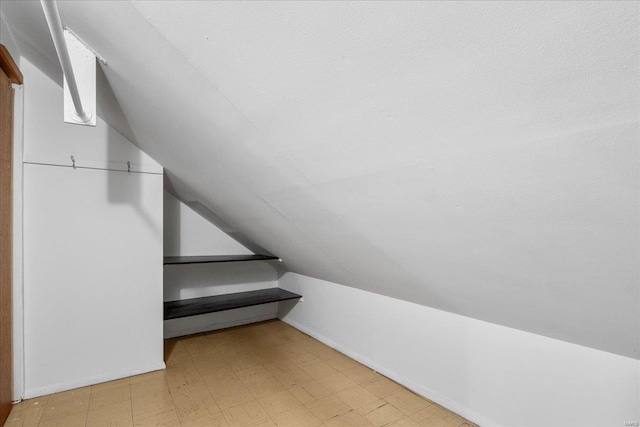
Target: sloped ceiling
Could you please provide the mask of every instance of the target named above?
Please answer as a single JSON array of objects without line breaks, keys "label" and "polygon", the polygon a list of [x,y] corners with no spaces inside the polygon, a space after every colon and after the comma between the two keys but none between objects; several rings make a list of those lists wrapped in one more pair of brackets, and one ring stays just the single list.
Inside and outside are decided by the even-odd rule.
[{"label": "sloped ceiling", "polygon": [[[639,38],[638,8],[636,2],[194,2],[178,1],[104,2],[58,2],[63,22],[108,60],[101,115],[164,166],[182,199],[201,203],[254,242],[281,257],[289,270],[409,301],[633,357],[640,358],[638,189]],[[1,9],[15,36],[57,64],[39,2],[3,2]]]}]

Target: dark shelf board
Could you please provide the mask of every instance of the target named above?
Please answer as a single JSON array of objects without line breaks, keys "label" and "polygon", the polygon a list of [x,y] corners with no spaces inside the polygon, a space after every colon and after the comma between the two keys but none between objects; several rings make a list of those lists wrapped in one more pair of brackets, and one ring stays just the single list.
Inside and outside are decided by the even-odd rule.
[{"label": "dark shelf board", "polygon": [[260,290],[236,293],[174,301],[164,302],[164,319],[166,320],[222,311],[281,301],[298,299],[302,296],[279,288],[271,288]]},{"label": "dark shelf board", "polygon": [[228,255],[206,256],[168,256],[164,257],[164,265],[173,264],[185,264],[208,263],[233,262],[244,261],[278,260],[280,258],[273,256],[251,254],[253,255]]}]

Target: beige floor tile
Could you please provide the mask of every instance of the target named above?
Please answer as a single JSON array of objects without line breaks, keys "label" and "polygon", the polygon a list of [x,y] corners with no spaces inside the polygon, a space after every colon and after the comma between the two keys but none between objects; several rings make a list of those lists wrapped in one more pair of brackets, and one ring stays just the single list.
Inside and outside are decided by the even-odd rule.
[{"label": "beige floor tile", "polygon": [[166,370],[179,369],[190,367],[195,369],[195,365],[191,357],[187,353],[183,353],[185,354],[179,358],[175,358],[170,361],[165,360]]},{"label": "beige floor tile", "polygon": [[188,416],[180,417],[181,427],[228,427],[228,424],[222,413],[223,412],[212,412],[208,411],[208,413],[190,414]]},{"label": "beige floor tile", "polygon": [[134,426],[132,418],[127,419],[121,418],[123,419],[112,419],[93,422],[87,422],[86,426],[89,427],[130,427]]},{"label": "beige floor tile", "polygon": [[91,386],[91,393],[104,391],[114,388],[118,388],[126,385],[130,385],[130,377],[104,382],[97,384]]},{"label": "beige floor tile", "polygon": [[[432,427],[459,427],[464,425],[465,423],[464,419],[454,414],[451,414],[425,425]],[[422,424],[423,426],[426,424]]]},{"label": "beige floor tile", "polygon": [[453,424],[457,427],[465,422],[465,420],[454,413],[436,404],[432,404],[427,407],[413,414],[411,418],[423,426],[439,426],[447,427]]},{"label": "beige floor tile", "polygon": [[318,358],[308,352],[304,351],[304,352],[294,355],[288,358],[300,368],[304,368],[307,364],[308,365],[319,362],[321,361]]},{"label": "beige floor tile", "polygon": [[188,365],[184,365],[179,368],[168,368],[166,372],[166,379],[167,385],[170,391],[186,386],[201,385],[206,385],[200,372],[194,366]]},{"label": "beige floor tile", "polygon": [[165,374],[163,371],[161,376],[160,374],[155,375],[151,375],[143,379],[135,377],[137,380],[130,383],[130,391],[132,400],[145,397],[151,396],[156,394],[169,393],[169,387],[165,378]]},{"label": "beige floor tile", "polygon": [[372,424],[362,416],[354,411],[352,411],[345,414],[331,419],[327,421],[324,425],[327,427],[373,427],[373,424]]},{"label": "beige floor tile", "polygon": [[338,371],[322,361],[318,360],[318,361],[311,363],[301,365],[301,369],[310,375],[314,379],[318,380],[337,373]]},{"label": "beige floor tile", "polygon": [[[282,360],[287,358],[289,356],[286,352],[279,348],[277,343],[274,343],[275,347],[272,346],[260,348],[254,350],[254,354],[258,356],[266,363],[276,363]],[[275,337],[276,341],[280,341],[279,337]]]},{"label": "beige floor tile", "polygon": [[48,402],[50,398],[50,394],[45,396],[37,397],[38,398],[27,399],[12,406],[12,410],[16,410],[31,409],[45,407]]},{"label": "beige floor tile", "polygon": [[88,410],[89,396],[88,394],[84,394],[75,398],[71,397],[67,394],[65,400],[55,399],[50,399],[43,412],[41,422],[53,420],[62,418],[75,417],[80,414],[86,418],[86,415]]},{"label": "beige floor tile", "polygon": [[201,378],[204,383],[212,390],[220,388],[237,386],[243,384],[234,373],[229,369],[222,369],[224,370],[214,371],[216,372],[210,371],[205,374],[203,374]]},{"label": "beige floor tile", "polygon": [[300,402],[304,404],[308,404],[331,395],[331,392],[330,392],[318,382],[314,380],[311,380],[295,385],[289,388],[289,390]]},{"label": "beige floor tile", "polygon": [[80,388],[57,393],[51,395],[48,404],[51,405],[70,400],[87,402],[88,403],[91,393],[92,386]]},{"label": "beige floor tile", "polygon": [[292,365],[272,364],[265,365],[265,368],[282,384],[286,387],[290,387],[312,379],[310,375],[291,362],[289,363]]},{"label": "beige floor tile", "polygon": [[106,385],[101,384],[93,386],[92,389],[89,404],[90,411],[91,410],[105,406],[116,404],[122,402],[129,402],[131,398],[130,386],[128,382]]},{"label": "beige floor tile", "polygon": [[232,407],[249,403],[255,401],[254,397],[248,389],[242,385],[233,387],[210,389],[216,403],[221,410],[228,409]]},{"label": "beige floor tile", "polygon": [[351,408],[335,395],[331,395],[308,404],[306,406],[317,418],[324,422],[330,419],[349,412]]},{"label": "beige floor tile", "polygon": [[385,400],[405,414],[405,415],[410,416],[432,405],[431,402],[403,388],[385,397]]},{"label": "beige floor tile", "polygon": [[40,421],[46,406],[25,406],[19,407],[18,405],[14,405],[5,423],[5,426],[19,427],[20,426],[26,427],[37,426]]},{"label": "beige floor tile", "polygon": [[422,427],[421,425],[412,419],[408,417],[400,420],[394,423],[389,425],[389,427]]},{"label": "beige floor tile", "polygon": [[244,388],[242,389],[237,389],[231,390],[223,395],[214,397],[219,408],[222,410],[231,408],[235,406],[247,404],[255,401],[255,399],[249,390]]},{"label": "beige floor tile", "polygon": [[245,386],[254,396],[257,399],[269,396],[285,390],[287,389],[278,381],[265,369],[265,370],[249,375],[240,378]]},{"label": "beige floor tile", "polygon": [[340,356],[341,353],[332,348],[322,344],[314,349],[310,351],[314,356],[323,361],[326,361]]},{"label": "beige floor tile", "polygon": [[167,383],[165,381],[163,384],[159,384],[149,385],[141,387],[137,387],[136,385],[131,385],[131,400],[134,402],[144,399],[149,398],[156,395],[170,395],[170,390]]},{"label": "beige floor tile", "polygon": [[260,404],[271,417],[296,408],[303,405],[289,390],[284,390],[277,393],[258,400]]},{"label": "beige floor tile", "polygon": [[224,342],[215,346],[218,354],[226,361],[231,362],[236,359],[242,355],[250,353],[249,349],[242,345],[233,341]]},{"label": "beige floor tile", "polygon": [[358,362],[344,355],[340,354],[333,358],[329,359],[325,361],[328,365],[341,372],[361,366]]},{"label": "beige floor tile", "polygon": [[223,410],[222,412],[227,422],[230,427],[241,427],[254,425],[259,423],[263,423],[270,420],[269,416],[259,404],[256,400],[248,403],[236,406]]},{"label": "beige floor tile", "polygon": [[69,415],[62,417],[51,419],[44,419],[44,418],[40,421],[39,426],[46,427],[85,427],[86,425],[87,414],[86,413],[78,413]]},{"label": "beige floor tile", "polygon": [[385,401],[383,400],[378,400],[359,409],[358,413],[364,417],[372,424],[377,427],[379,427],[394,423],[405,417],[403,413]]},{"label": "beige floor tile", "polygon": [[85,425],[88,410],[91,391],[91,387],[84,387],[79,389],[56,393],[49,398],[41,417],[40,425],[53,426],[63,426],[67,424],[70,426]]},{"label": "beige floor tile", "polygon": [[269,419],[268,419],[255,424],[252,424],[251,427],[277,427],[277,426],[273,420]]},{"label": "beige floor tile", "polygon": [[336,393],[336,396],[349,405],[350,408],[355,410],[372,403],[378,401],[378,397],[363,387],[359,385],[355,385],[340,392]]},{"label": "beige floor tile", "polygon": [[165,392],[139,396],[141,397],[132,397],[132,406],[134,423],[139,420],[156,416],[166,412],[175,412],[175,407],[170,393],[167,391]]},{"label": "beige floor tile", "polygon": [[373,381],[362,383],[362,386],[371,392],[379,398],[383,398],[402,388],[400,385],[389,379],[385,377],[381,376]]},{"label": "beige floor tile", "polygon": [[356,383],[352,380],[340,372],[336,372],[336,373],[320,379],[317,381],[333,394],[337,393],[342,391],[348,388],[356,385]]},{"label": "beige floor tile", "polygon": [[204,334],[190,336],[184,339],[184,345],[187,353],[192,357],[204,354],[211,356],[218,355],[217,351],[219,347],[216,343]]},{"label": "beige floor tile", "polygon": [[265,368],[270,372],[275,371],[280,371],[287,372],[299,370],[299,366],[289,359],[285,358],[277,361],[271,362],[265,364]]},{"label": "beige floor tile", "polygon": [[358,384],[369,382],[377,379],[381,377],[381,375],[367,367],[363,365],[359,365],[352,368],[343,371],[344,374]]},{"label": "beige floor tile", "polygon": [[191,361],[197,370],[200,374],[204,374],[210,371],[214,371],[222,369],[230,370],[230,363],[225,360],[220,356],[216,354],[211,356],[205,353],[194,356],[191,357]]},{"label": "beige floor tile", "polygon": [[115,426],[132,426],[133,424],[132,406],[130,401],[128,400],[116,403],[103,405],[96,408],[90,408],[87,419],[87,426],[90,427]]},{"label": "beige floor tile", "polygon": [[322,421],[315,416],[310,410],[303,406],[300,406],[296,408],[276,415],[272,418],[278,427],[313,427],[321,425]]},{"label": "beige floor tile", "polygon": [[186,361],[190,360],[190,356],[186,349],[181,340],[177,339],[170,339],[164,341],[164,358],[166,366],[171,366],[176,364],[180,364]]},{"label": "beige floor tile", "polygon": [[129,378],[130,385],[141,384],[151,382],[163,382],[165,377],[165,370],[159,370],[137,375],[133,376]]},{"label": "beige floor tile", "polygon": [[138,419],[134,419],[134,426],[139,427],[179,427],[181,426],[179,418],[175,410],[170,410],[172,411],[165,412],[151,416],[146,418]]},{"label": "beige floor tile", "polygon": [[219,412],[219,408],[206,386],[203,384],[201,385],[192,385],[181,387],[171,391],[171,397],[174,405],[180,418],[187,417],[191,414],[196,414],[200,411],[207,415],[210,411],[214,412]]},{"label": "beige floor tile", "polygon": [[229,363],[232,371],[239,377],[250,375],[265,369],[264,367],[265,361],[259,357],[254,354],[248,354],[250,355],[245,355],[234,360]]},{"label": "beige floor tile", "polygon": [[279,346],[280,350],[286,353],[288,358],[290,359],[297,356],[301,356],[307,354],[306,350],[304,350],[298,342],[291,342],[285,343]]}]

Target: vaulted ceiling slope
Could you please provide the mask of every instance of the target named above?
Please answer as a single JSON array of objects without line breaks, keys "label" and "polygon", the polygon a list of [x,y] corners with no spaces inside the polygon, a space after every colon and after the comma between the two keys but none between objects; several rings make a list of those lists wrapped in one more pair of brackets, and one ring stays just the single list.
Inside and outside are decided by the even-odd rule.
[{"label": "vaulted ceiling slope", "polygon": [[[110,93],[102,102],[102,116],[166,168],[182,199],[199,202],[256,243],[281,257],[289,270],[408,301],[632,357],[639,358],[639,181],[638,162],[639,71],[638,8],[635,2],[203,2],[168,1],[112,2],[73,1],[59,3],[62,21],[109,61],[104,70]],[[3,2],[2,11],[16,37],[55,62],[55,55],[38,2]]]}]

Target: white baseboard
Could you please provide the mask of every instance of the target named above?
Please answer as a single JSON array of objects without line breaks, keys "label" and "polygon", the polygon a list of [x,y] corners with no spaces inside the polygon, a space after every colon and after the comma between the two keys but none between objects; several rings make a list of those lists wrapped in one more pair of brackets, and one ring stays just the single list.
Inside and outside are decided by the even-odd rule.
[{"label": "white baseboard", "polygon": [[163,361],[113,373],[84,378],[73,382],[57,384],[48,386],[25,390],[24,398],[27,399],[87,386],[115,380],[141,374],[154,371],[161,370],[166,368],[165,363]]},{"label": "white baseboard", "polygon": [[456,401],[447,398],[426,387],[400,375],[343,346],[324,336],[290,319],[279,319],[284,322],[325,344],[334,349],[380,373],[419,395],[424,397],[438,404],[470,421],[483,427],[503,427],[499,425]]}]

